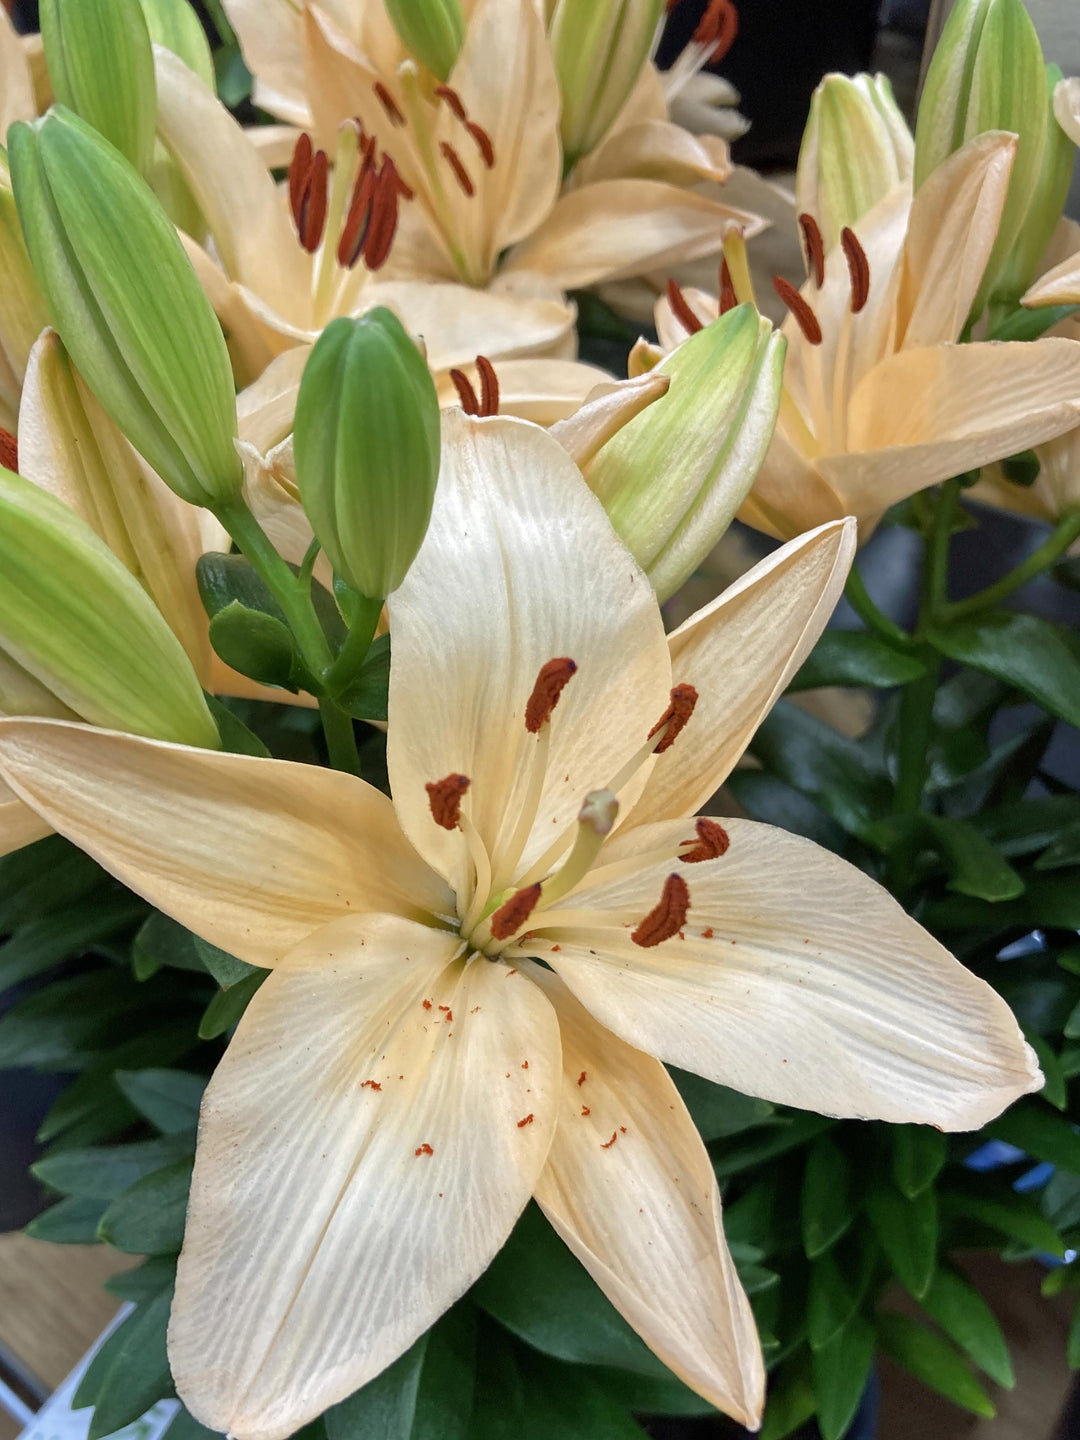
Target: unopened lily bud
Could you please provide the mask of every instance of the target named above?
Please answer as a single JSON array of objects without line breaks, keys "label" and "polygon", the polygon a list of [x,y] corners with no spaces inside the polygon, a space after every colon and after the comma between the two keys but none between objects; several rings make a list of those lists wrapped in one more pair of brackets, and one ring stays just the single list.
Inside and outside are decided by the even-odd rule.
[{"label": "unopened lily bud", "polygon": [[402,42],[412,55],[444,82],[448,79],[460,52],[465,34],[465,23],[461,0],[386,0],[387,11]]},{"label": "unopened lily bud", "polygon": [[40,21],[46,59],[56,99],[87,121],[118,149],[143,174],[147,173],[153,152],[157,115],[156,85],[150,36],[140,0],[41,0]]},{"label": "unopened lily bud", "polygon": [[294,458],[301,499],[314,532],[339,577],[354,591],[370,599],[382,599],[400,586],[423,541],[430,519],[440,464],[440,419],[437,393],[425,360],[394,314],[379,307],[356,319],[340,318],[325,329],[306,364],[297,401],[294,437]]},{"label": "unopened lily bud", "polygon": [[0,284],[0,426],[15,431],[21,390],[31,349],[47,321],[47,313],[26,247],[12,191],[6,155],[0,149],[0,274],[3,278]]},{"label": "unopened lily bud", "polygon": [[[221,745],[216,728],[188,656],[139,583],[85,522],[64,504],[20,476],[0,468],[0,651],[18,670],[4,670],[7,705],[17,704],[19,694],[40,713],[33,686],[13,684],[21,669],[76,716],[93,724],[158,739],[211,748]],[[53,704],[44,713],[57,714]]]},{"label": "unopened lily bud", "polygon": [[215,507],[235,499],[242,485],[242,465],[233,443],[236,435],[235,390],[224,336],[172,225],[151,191],[119,152],[71,112],[59,107],[32,125],[13,125],[9,138],[14,192],[29,251],[55,326],[75,364],[107,412],[149,464],[176,493],[192,504]]},{"label": "unopened lily bud", "polygon": [[604,505],[618,533],[645,570],[661,602],[681,586],[724,533],[752,485],[772,439],[780,403],[786,342],[752,306],[744,303],[695,334],[664,359],[656,370],[671,377],[668,393],[639,414],[610,439],[586,467],[585,478]]},{"label": "unopened lily bud", "polygon": [[216,88],[215,72],[212,52],[201,22],[188,0],[140,0],[151,42],[170,51],[180,59],[212,89]]},{"label": "unopened lily bud", "polygon": [[664,0],[557,0],[551,17],[550,41],[562,97],[561,132],[567,168],[598,145],[626,102],[654,48],[664,11]]},{"label": "unopened lily bud", "polygon": [[810,215],[817,221],[827,252],[839,243],[842,229],[854,226],[893,187],[912,178],[915,142],[893,95],[891,84],[885,75],[858,74],[852,77],[836,73],[827,75],[814,92],[799,157],[796,181],[796,213]]}]

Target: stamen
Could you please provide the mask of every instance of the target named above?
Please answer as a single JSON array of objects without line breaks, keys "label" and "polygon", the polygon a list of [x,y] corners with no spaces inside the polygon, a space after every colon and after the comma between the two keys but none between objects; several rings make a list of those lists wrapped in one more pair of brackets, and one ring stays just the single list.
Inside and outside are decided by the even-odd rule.
[{"label": "stamen", "polygon": [[444,158],[450,166],[458,182],[460,187],[467,197],[472,198],[475,193],[475,188],[469,175],[453,146],[442,140],[439,147]]},{"label": "stamen", "polygon": [[406,123],[405,118],[388,90],[382,82],[375,82],[373,89],[389,119],[394,126],[403,127]]},{"label": "stamen", "polygon": [[683,842],[693,847],[681,853],[680,858],[684,863],[697,863],[724,856],[730,846],[730,837],[724,828],[717,823],[704,817],[699,817],[695,824],[697,842]]},{"label": "stamen", "polygon": [[549,719],[558,702],[563,690],[577,670],[576,662],[568,657],[551,659],[540,668],[525,711],[525,727],[530,734],[537,734]]},{"label": "stamen", "polygon": [[495,154],[493,142],[487,132],[477,123],[466,120],[464,126],[474,141],[487,169],[492,170],[495,164]]},{"label": "stamen", "polygon": [[808,276],[813,279],[817,288],[821,289],[825,279],[825,251],[823,238],[816,219],[809,213],[803,212],[798,218],[806,249],[808,260]]},{"label": "stamen", "polygon": [[0,466],[12,472],[18,472],[18,446],[16,436],[0,426]]},{"label": "stamen", "polygon": [[403,187],[392,161],[387,156],[383,161],[375,186],[371,209],[371,217],[363,247],[365,263],[369,271],[378,271],[388,259],[396,233],[398,221],[398,197]]},{"label": "stamen", "polygon": [[671,689],[670,696],[671,702],[668,709],[648,734],[650,739],[664,729],[664,734],[654,748],[654,753],[661,754],[670,748],[691,717],[699,697],[696,688],[688,684],[680,684]]},{"label": "stamen", "polygon": [[580,883],[593,866],[607,838],[612,833],[619,809],[619,802],[611,790],[597,790],[587,795],[578,816],[578,827],[573,847],[563,866],[542,885],[544,906],[548,907],[564,897]]},{"label": "stamen", "polygon": [[[329,193],[329,177],[328,158],[325,151],[319,150],[310,157],[311,143],[305,134],[298,142],[290,170],[289,187],[293,215],[300,243],[307,252],[315,253],[322,239],[326,223]],[[302,162],[310,156],[305,169]]]},{"label": "stamen", "polygon": [[452,368],[448,373],[457,391],[462,408],[467,415],[474,416],[480,416],[480,402],[471,382],[464,372],[456,368]]},{"label": "stamen", "polygon": [[314,154],[313,144],[310,136],[306,133],[301,133],[295,146],[288,176],[290,210],[297,224],[304,190],[311,167]]},{"label": "stamen", "polygon": [[709,62],[717,62],[729,51],[738,34],[739,20],[738,13],[732,0],[711,0],[692,37],[693,43],[710,47]]},{"label": "stamen", "polygon": [[461,124],[467,124],[467,113],[458,93],[450,86],[445,83],[435,87],[434,94],[445,102]]},{"label": "stamen", "polygon": [[810,305],[789,282],[779,276],[775,276],[772,283],[777,294],[792,313],[807,342],[815,346],[822,344],[823,337],[819,321]]},{"label": "stamen", "polygon": [[733,225],[726,230],[723,238],[722,249],[724,259],[727,263],[733,288],[739,303],[748,303],[756,306],[756,300],[745,237],[740,227]]},{"label": "stamen", "polygon": [[719,314],[724,315],[737,306],[738,301],[728,261],[726,257],[721,262],[720,271]]},{"label": "stamen", "polygon": [[870,271],[869,262],[865,252],[853,230],[846,226],[841,233],[841,242],[849,267],[852,300],[851,305],[852,313],[857,314],[864,308],[869,297],[870,285]]},{"label": "stamen", "polygon": [[500,395],[498,381],[493,365],[486,356],[478,355],[475,361],[481,384],[480,415],[484,417],[496,416],[499,412]]},{"label": "stamen", "polygon": [[349,211],[340,239],[337,254],[338,263],[345,269],[352,269],[358,262],[364,250],[371,225],[374,193],[377,179],[373,166],[373,155],[374,141],[365,147],[365,152],[357,178]]},{"label": "stamen", "polygon": [[667,284],[667,296],[669,304],[675,316],[690,335],[696,334],[704,328],[704,324],[697,316],[689,304],[679,284],[672,277]]},{"label": "stamen", "polygon": [[509,939],[520,932],[535,908],[541,897],[541,885],[537,883],[521,889],[493,913],[489,920],[492,936],[495,940],[502,941]]},{"label": "stamen", "polygon": [[468,777],[454,773],[437,782],[432,782],[425,785],[433,818],[440,827],[450,831],[459,827],[461,815],[462,800],[471,783]]},{"label": "stamen", "polygon": [[631,941],[643,948],[651,948],[676,935],[685,924],[690,904],[689,889],[684,879],[677,874],[670,874],[665,882],[661,898],[658,904],[639,924],[631,934]]}]

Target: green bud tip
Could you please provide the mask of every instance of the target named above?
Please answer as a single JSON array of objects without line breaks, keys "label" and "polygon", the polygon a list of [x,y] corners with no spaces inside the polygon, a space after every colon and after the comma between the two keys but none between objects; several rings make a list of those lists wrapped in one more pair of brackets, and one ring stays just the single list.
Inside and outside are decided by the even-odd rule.
[{"label": "green bud tip", "polygon": [[460,52],[465,37],[465,20],[460,0],[386,0],[387,12],[402,42],[412,55],[444,82],[448,79]]},{"label": "green bud tip", "polygon": [[557,0],[550,22],[550,42],[562,99],[560,127],[567,168],[594,149],[610,128],[632,92],[658,38],[664,10],[663,0]]}]

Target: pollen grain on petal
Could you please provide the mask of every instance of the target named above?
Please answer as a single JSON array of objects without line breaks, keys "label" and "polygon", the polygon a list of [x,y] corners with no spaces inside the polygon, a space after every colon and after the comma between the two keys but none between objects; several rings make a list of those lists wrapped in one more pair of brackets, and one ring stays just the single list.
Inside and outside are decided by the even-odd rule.
[{"label": "pollen grain on petal", "polygon": [[534,1122],[534,1113],[530,1113],[516,1123],[518,1129],[524,1128]]},{"label": "pollen grain on petal", "polygon": [[475,363],[481,384],[480,415],[484,417],[496,416],[499,412],[500,396],[498,380],[494,367],[489,359],[483,355],[477,355]]},{"label": "pollen grain on petal", "polygon": [[852,313],[858,314],[865,306],[869,297],[870,287],[870,270],[868,258],[854,231],[848,226],[841,231],[841,244],[848,263],[851,285],[851,305]]},{"label": "pollen grain on petal", "polygon": [[667,298],[673,313],[690,335],[700,332],[704,327],[703,323],[694,312],[677,281],[672,278],[667,281]]},{"label": "pollen grain on petal", "polygon": [[823,237],[819,225],[812,214],[805,212],[798,216],[798,221],[803,237],[807,253],[809,274],[818,289],[824,284],[825,274],[825,250]]},{"label": "pollen grain on petal", "polygon": [[0,465],[11,472],[18,472],[18,445],[16,436],[0,426]]},{"label": "pollen grain on petal", "polygon": [[525,711],[525,727],[530,734],[537,734],[549,719],[560,698],[562,692],[577,670],[577,662],[567,657],[549,659],[540,669]]},{"label": "pollen grain on petal", "polygon": [[817,317],[810,305],[794,287],[782,277],[774,275],[772,283],[777,294],[790,311],[808,343],[815,346],[820,345],[823,339],[821,327]]},{"label": "pollen grain on petal", "polygon": [[467,197],[472,198],[476,192],[471,178],[454,147],[448,141],[441,141],[439,147],[441,153],[454,174],[462,191]]},{"label": "pollen grain on petal", "polygon": [[500,941],[507,940],[521,931],[540,899],[543,890],[539,882],[518,891],[491,915],[490,925],[493,938]]},{"label": "pollen grain on petal", "polygon": [[433,818],[440,827],[451,831],[459,827],[462,800],[471,783],[468,777],[455,773],[439,781],[427,783],[425,787],[429,797],[429,803]]},{"label": "pollen grain on petal", "polygon": [[639,924],[631,935],[631,941],[643,948],[651,948],[676,935],[685,923],[690,904],[689,889],[684,879],[677,874],[671,874],[666,879],[660,901]]},{"label": "pollen grain on petal", "polygon": [[704,817],[699,817],[695,822],[696,841],[683,842],[693,848],[681,852],[680,859],[685,863],[697,863],[721,857],[726,853],[730,846],[730,838],[727,831],[716,822]]},{"label": "pollen grain on petal", "polygon": [[414,1152],[415,1157],[428,1156],[432,1156],[434,1152],[432,1146],[425,1142],[418,1147]]},{"label": "pollen grain on petal", "polygon": [[671,689],[669,707],[649,733],[649,739],[663,731],[661,738],[655,747],[655,753],[660,754],[669,749],[690,719],[699,698],[695,687],[688,684],[679,684]]},{"label": "pollen grain on petal", "polygon": [[392,124],[399,127],[405,126],[406,120],[398,107],[389,91],[382,82],[376,81],[373,87],[375,94]]},{"label": "pollen grain on petal", "polygon": [[480,415],[480,401],[472,384],[467,375],[461,369],[453,368],[448,372],[458,394],[460,404],[465,414],[476,417]]}]

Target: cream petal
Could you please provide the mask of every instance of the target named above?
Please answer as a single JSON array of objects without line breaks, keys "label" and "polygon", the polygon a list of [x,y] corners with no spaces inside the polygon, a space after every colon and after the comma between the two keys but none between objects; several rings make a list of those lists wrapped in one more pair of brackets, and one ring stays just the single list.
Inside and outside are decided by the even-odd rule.
[{"label": "cream petal", "polygon": [[1035,308],[1052,305],[1080,303],[1080,251],[1068,257],[1038,279],[1021,299],[1025,306]]},{"label": "cream petal", "polygon": [[195,241],[181,232],[180,239],[205,293],[229,338],[229,351],[237,385],[243,387],[253,382],[290,343],[265,324],[253,310],[244,288],[229,280],[220,267]]},{"label": "cream petal", "polygon": [[608,440],[644,409],[667,393],[671,380],[668,374],[647,372],[623,381],[605,380],[589,392],[581,406],[571,415],[553,425],[550,431],[582,471]]},{"label": "cream petal", "polygon": [[[673,311],[669,298],[665,293],[656,301],[654,315],[659,344],[667,352],[674,350],[689,337],[690,332]],[[707,326],[719,317],[719,303],[717,298],[695,287],[683,287],[682,294],[689,307],[701,324]]]},{"label": "cream petal", "polygon": [[[965,969],[880,887],[858,869],[802,837],[748,821],[724,819],[731,846],[723,858],[690,865],[666,862],[605,882],[599,869],[592,889],[575,892],[571,902],[590,917],[575,928],[553,926],[530,941],[530,952],[547,960],[598,1020],[638,1049],[752,1095],[832,1115],[932,1124],[948,1130],[977,1129],[1020,1095],[1039,1089],[1043,1078],[1008,1006],[988,985]],[[629,930],[655,906],[666,878],[676,867],[689,886],[690,910],[681,934],[650,950],[632,943]],[[612,864],[692,838],[692,827],[685,821],[635,829],[612,845]]]},{"label": "cream petal", "polygon": [[37,113],[32,78],[21,40],[6,12],[0,7],[0,143],[6,143],[7,130],[14,121],[32,121]]},{"label": "cream petal", "polygon": [[466,809],[500,874],[529,792],[541,741],[525,729],[524,712],[541,667],[551,659],[569,657],[578,667],[552,716],[546,777],[523,855],[530,864],[575,820],[587,792],[604,787],[636,752],[667,706],[671,664],[653,591],[560,444],[537,427],[507,418],[476,420],[445,411],[442,470],[432,520],[424,545],[401,588],[387,601],[395,655],[391,673],[388,764],[394,801],[407,836],[459,893],[470,887],[461,833],[435,826],[424,785],[458,772],[471,778]]},{"label": "cream petal", "polygon": [[303,28],[301,8],[291,0],[223,0],[225,11],[239,41],[245,62],[260,88],[262,106],[303,129],[310,125],[307,102],[303,58]]},{"label": "cream petal", "polygon": [[1080,146],[1080,78],[1070,77],[1060,81],[1055,88],[1053,100],[1054,115],[1058,123],[1075,145]]},{"label": "cream petal", "polygon": [[652,1349],[688,1386],[746,1425],[758,1425],[764,1400],[764,1366],[753,1315],[730,1258],[722,1231],[720,1197],[712,1164],[675,1085],[661,1064],[603,1030],[552,973],[528,966],[556,1010],[562,1042],[562,1082],[555,1139],[534,1194],[550,1222],[618,1310]]},{"label": "cream petal", "polygon": [[597,148],[575,168],[575,183],[588,184],[607,179],[637,178],[664,181],[677,186],[691,186],[706,180],[721,184],[730,177],[732,170],[728,146],[716,136],[698,136],[666,120],[651,119],[638,121],[613,131]]},{"label": "cream petal", "polygon": [[829,520],[842,519],[852,509],[847,499],[818,472],[816,461],[804,456],[788,427],[789,416],[782,407],[781,416],[764,462],[756,477],[751,491],[739,512],[740,520],[776,538],[788,540]]},{"label": "cream petal", "polygon": [[853,520],[835,521],[796,539],[767,557],[669,636],[673,681],[691,684],[698,690],[699,700],[682,736],[657,760],[627,826],[692,814],[721,786],[745,750],[758,727],[813,648],[839,600],[855,553],[856,535]]},{"label": "cream petal", "polygon": [[[602,369],[578,361],[535,357],[536,358],[499,360],[494,366],[499,388],[499,413],[531,421],[544,427],[572,423],[588,396],[599,387],[617,385]],[[447,373],[438,378],[437,387],[440,407],[456,406],[460,403],[457,390]],[[460,366],[479,396],[480,382],[475,364]]]},{"label": "cream petal", "polygon": [[57,721],[0,720],[0,774],[13,791],[58,830],[137,893],[210,942],[253,964],[269,966],[321,925],[350,912],[393,909],[410,917],[452,912],[452,897],[406,843],[386,797],[361,780],[319,767],[192,749]]},{"label": "cream petal", "polygon": [[6,855],[53,833],[51,826],[13,793],[7,786],[0,782],[0,856]]},{"label": "cream petal", "polygon": [[459,937],[388,916],[372,915],[329,926],[288,959],[254,997],[205,1094],[200,1120],[199,1142],[169,1335],[169,1358],[179,1393],[197,1419],[240,1440],[281,1440],[384,1370],[475,1281],[507,1238],[544,1164],[554,1128],[559,1078],[559,1034],[553,1010],[537,985],[481,958],[451,963]]},{"label": "cream petal", "polygon": [[284,170],[289,167],[302,130],[296,126],[284,124],[278,125],[265,124],[246,127],[244,133],[266,169],[271,170],[277,169]]},{"label": "cream petal", "polygon": [[544,274],[563,289],[583,288],[602,280],[615,280],[720,251],[725,230],[738,226],[749,238],[762,229],[758,217],[656,180],[604,180],[564,194],[543,224],[511,252],[505,264],[508,269],[531,269]]},{"label": "cream petal", "polygon": [[299,386],[311,350],[297,347],[289,349],[273,360],[253,383],[236,397],[240,438],[266,454],[292,433]]}]

